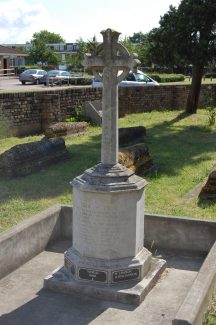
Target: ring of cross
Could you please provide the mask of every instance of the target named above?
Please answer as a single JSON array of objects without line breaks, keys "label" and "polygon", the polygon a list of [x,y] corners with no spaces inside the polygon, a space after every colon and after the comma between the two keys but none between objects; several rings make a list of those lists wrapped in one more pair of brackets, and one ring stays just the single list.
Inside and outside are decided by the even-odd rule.
[{"label": "ring of cross", "polygon": [[[130,55],[127,49],[122,45],[118,43],[116,43],[114,47],[114,53],[116,53],[116,57],[130,57]],[[117,79],[117,83],[118,83],[124,79],[130,70],[129,67],[120,67],[119,71],[118,69]],[[103,80],[103,68],[102,68],[99,70],[93,69],[92,71],[94,75],[96,78],[97,79],[101,81]],[[96,50],[97,55],[100,56],[103,52],[103,44],[99,44]],[[135,55],[132,56],[135,58]]]}]

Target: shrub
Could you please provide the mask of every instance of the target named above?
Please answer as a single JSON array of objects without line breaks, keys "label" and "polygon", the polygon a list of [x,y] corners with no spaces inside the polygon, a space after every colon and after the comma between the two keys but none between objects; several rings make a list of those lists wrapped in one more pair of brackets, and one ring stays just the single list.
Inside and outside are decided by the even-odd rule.
[{"label": "shrub", "polygon": [[70,84],[75,85],[90,85],[92,82],[92,78],[78,77],[79,78],[74,78],[70,79]]},{"label": "shrub", "polygon": [[158,82],[162,83],[169,82],[173,82],[184,81],[185,79],[184,75],[180,74],[162,74],[152,73],[148,75]]},{"label": "shrub", "polygon": [[73,116],[70,117],[65,119],[65,122],[81,122],[85,121],[86,122],[90,122],[90,119],[84,115],[84,113],[82,105],[80,105],[76,107]]},{"label": "shrub", "polygon": [[216,108],[212,106],[208,107],[207,108],[209,114],[208,117],[209,122],[209,126],[213,126],[215,124],[216,116]]},{"label": "shrub", "polygon": [[206,73],[204,77],[207,78],[216,78],[216,73],[207,73],[207,75]]}]

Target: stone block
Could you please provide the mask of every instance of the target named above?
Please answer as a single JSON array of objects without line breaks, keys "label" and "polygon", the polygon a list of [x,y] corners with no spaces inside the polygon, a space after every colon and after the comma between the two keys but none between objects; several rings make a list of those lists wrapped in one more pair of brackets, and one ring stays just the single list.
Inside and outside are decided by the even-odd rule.
[{"label": "stone block", "polygon": [[122,148],[119,149],[119,163],[128,168],[132,169],[135,173],[140,174],[144,174],[154,167],[154,165],[147,146],[144,142],[139,144],[133,145],[128,147]]},{"label": "stone block", "polygon": [[128,304],[138,305],[144,300],[146,296],[155,284],[165,269],[166,267],[166,262],[161,259],[153,259],[149,271],[145,277],[138,283],[129,281],[130,282],[120,283],[114,286],[103,286],[99,283],[92,281],[88,283],[82,283],[77,281],[71,277],[68,273],[65,268],[60,267],[51,274],[44,279],[44,288],[47,289],[68,294],[82,295],[86,297],[96,298],[102,300],[108,300]]},{"label": "stone block", "polygon": [[88,125],[88,123],[86,122],[60,122],[49,126],[45,131],[45,136],[46,138],[50,138],[63,137],[69,135],[76,135],[83,134],[87,131]]},{"label": "stone block", "polygon": [[146,128],[143,126],[137,126],[133,127],[119,128],[119,145],[122,146],[138,143],[143,141],[145,136],[146,136]]},{"label": "stone block", "polygon": [[206,182],[202,188],[200,194],[199,193],[199,198],[202,200],[212,200],[216,201],[216,165],[215,165],[212,172],[210,173]]},{"label": "stone block", "polygon": [[51,139],[28,143],[17,145],[6,151],[0,155],[0,175],[15,177],[20,176],[24,176],[31,173],[41,169],[42,168],[49,165],[54,164],[69,157],[69,153],[66,148],[64,139],[58,138],[56,139]]}]

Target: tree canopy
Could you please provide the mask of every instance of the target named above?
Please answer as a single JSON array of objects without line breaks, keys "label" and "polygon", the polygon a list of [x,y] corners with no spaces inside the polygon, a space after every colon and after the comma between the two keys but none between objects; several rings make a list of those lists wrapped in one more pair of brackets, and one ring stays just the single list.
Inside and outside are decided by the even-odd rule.
[{"label": "tree canopy", "polygon": [[149,34],[149,55],[151,55],[153,61],[158,64],[167,66],[187,64],[193,64],[192,84],[187,103],[186,111],[189,113],[195,113],[197,109],[201,83],[202,76],[205,65],[213,60],[216,54],[216,0],[182,0],[178,8],[170,6],[169,10],[160,20],[160,28],[154,28]]},{"label": "tree canopy", "polygon": [[142,66],[151,65],[151,58],[150,60],[148,54],[149,44],[148,37],[148,33],[136,32],[133,35],[125,39],[124,43],[123,41],[123,45],[124,45],[128,48],[129,52],[133,52],[137,53],[137,54]]},{"label": "tree canopy", "polygon": [[64,39],[58,34],[57,34],[44,30],[41,31],[33,34],[33,36],[31,40],[31,49],[29,52],[29,57],[33,62],[34,63],[40,62],[44,64],[53,64],[55,65],[61,62],[59,56],[50,49],[47,44],[51,44],[62,43],[64,42]]},{"label": "tree canopy", "polygon": [[67,57],[67,63],[71,64],[77,67],[81,68],[83,67],[81,62],[84,58],[85,53],[91,53],[95,52],[96,49],[99,44],[96,38],[96,36],[93,36],[91,40],[90,38],[86,43],[82,38],[79,38],[76,42],[78,46],[78,49],[76,54],[68,54]]},{"label": "tree canopy", "polygon": [[56,34],[52,32],[50,32],[46,30],[43,30],[37,33],[34,33],[32,38],[31,43],[40,42],[42,42],[46,44],[50,44],[55,43],[53,44],[59,43],[63,43],[65,42],[63,38],[59,35],[61,34]]}]

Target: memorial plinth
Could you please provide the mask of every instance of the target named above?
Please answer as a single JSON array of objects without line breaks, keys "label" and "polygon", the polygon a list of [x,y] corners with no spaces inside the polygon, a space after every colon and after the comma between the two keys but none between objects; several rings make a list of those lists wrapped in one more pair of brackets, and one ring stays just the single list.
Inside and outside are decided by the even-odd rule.
[{"label": "memorial plinth", "polygon": [[[74,217],[73,224],[73,246],[65,255],[65,266],[70,274],[71,267],[73,270],[73,276],[80,281],[85,280],[96,281],[109,285],[121,281],[133,279],[140,280],[146,274],[150,267],[151,253],[143,247],[144,221],[143,217],[144,205],[144,188],[146,184],[145,180],[137,176],[130,170],[119,164],[112,166],[99,164],[88,170],[82,175],[74,179],[73,184],[74,203],[73,212]],[[96,271],[100,273],[100,277],[89,276]],[[120,271],[121,277],[117,275]],[[125,271],[125,278],[122,276]]]},{"label": "memorial plinth", "polygon": [[98,46],[97,55],[87,55],[84,62],[85,66],[92,69],[94,74],[103,81],[103,113],[102,136],[101,163],[87,170],[81,175],[75,178],[72,183],[74,200],[73,213],[73,246],[65,253],[64,268],[57,271],[45,280],[45,287],[69,293],[83,293],[90,296],[130,303],[140,303],[154,284],[166,265],[165,261],[152,258],[152,254],[144,247],[144,190],[147,183],[144,179],[134,174],[134,172],[118,163],[118,83],[137,62],[134,56],[130,56],[126,49],[117,42],[119,33],[108,29],[102,33],[104,40],[103,44]]}]

